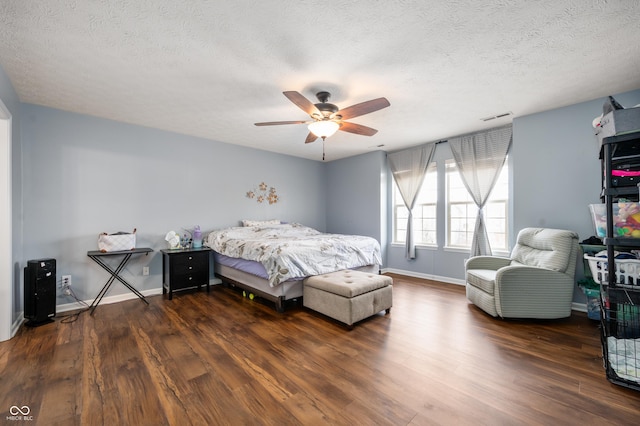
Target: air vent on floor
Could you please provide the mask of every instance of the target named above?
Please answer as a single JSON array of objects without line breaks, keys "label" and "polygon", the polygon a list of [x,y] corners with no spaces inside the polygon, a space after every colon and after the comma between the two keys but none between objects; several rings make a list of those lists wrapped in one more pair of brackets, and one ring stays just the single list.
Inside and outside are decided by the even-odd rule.
[{"label": "air vent on floor", "polygon": [[482,118],[480,119],[483,121],[489,121],[500,118],[512,115],[512,112],[509,111],[509,112],[504,113],[488,117]]}]

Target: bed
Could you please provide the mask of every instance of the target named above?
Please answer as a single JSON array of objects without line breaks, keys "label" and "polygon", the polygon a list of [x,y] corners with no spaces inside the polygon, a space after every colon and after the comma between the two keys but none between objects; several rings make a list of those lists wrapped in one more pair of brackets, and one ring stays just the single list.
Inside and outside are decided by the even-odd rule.
[{"label": "bed", "polygon": [[299,224],[287,224],[267,223],[251,226],[233,227],[215,231],[208,234],[205,244],[214,251],[214,274],[228,285],[235,286],[275,303],[276,311],[284,312],[285,301],[302,297],[302,283],[304,278],[345,269],[355,269],[368,272],[378,273],[381,263],[381,252],[379,242],[373,238],[365,236],[323,233],[312,228]]}]

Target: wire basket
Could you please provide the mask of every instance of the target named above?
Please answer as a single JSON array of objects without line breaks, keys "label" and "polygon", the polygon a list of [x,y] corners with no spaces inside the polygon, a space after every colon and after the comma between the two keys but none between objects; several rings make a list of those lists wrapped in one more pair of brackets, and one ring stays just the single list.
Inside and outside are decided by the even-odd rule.
[{"label": "wire basket", "polygon": [[601,319],[601,334],[603,353],[603,359],[607,378],[610,382],[636,390],[640,390],[640,307],[635,304],[638,300],[638,293],[627,290],[617,290],[603,301],[604,313]]}]

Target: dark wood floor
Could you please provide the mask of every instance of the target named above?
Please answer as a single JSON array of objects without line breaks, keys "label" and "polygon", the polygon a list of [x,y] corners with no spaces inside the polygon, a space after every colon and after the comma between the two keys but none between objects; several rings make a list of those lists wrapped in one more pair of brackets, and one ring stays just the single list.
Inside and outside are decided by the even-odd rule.
[{"label": "dark wood floor", "polygon": [[10,418],[10,406],[29,407],[32,424],[45,425],[279,424],[394,425],[487,425],[638,424],[640,419],[640,393],[608,383],[603,370],[598,325],[579,312],[562,321],[504,321],[491,318],[466,301],[462,287],[394,275],[394,306],[390,315],[379,314],[358,324],[352,331],[316,313],[294,306],[281,315],[266,304],[246,299],[233,290],[217,286],[210,292],[178,294],[170,301],[160,296],[149,297],[150,307],[137,300],[99,306],[92,317],[85,312],[72,324],[61,321],[35,328],[22,327],[15,338],[0,344],[0,421],[20,425]]}]

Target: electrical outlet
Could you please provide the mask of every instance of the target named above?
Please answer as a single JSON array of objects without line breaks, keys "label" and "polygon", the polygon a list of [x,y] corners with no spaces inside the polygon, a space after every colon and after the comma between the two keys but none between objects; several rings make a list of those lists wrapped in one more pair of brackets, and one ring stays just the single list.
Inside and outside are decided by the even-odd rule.
[{"label": "electrical outlet", "polygon": [[61,278],[61,287],[64,288],[70,286],[71,286],[72,279],[71,275],[63,275]]},{"label": "electrical outlet", "polygon": [[72,279],[71,275],[63,275],[61,279],[61,290],[62,288],[64,294],[67,295],[71,295],[71,291],[70,286],[71,288]]},{"label": "electrical outlet", "polygon": [[144,266],[143,269],[143,274],[144,276],[148,276],[149,274],[149,266]]}]

